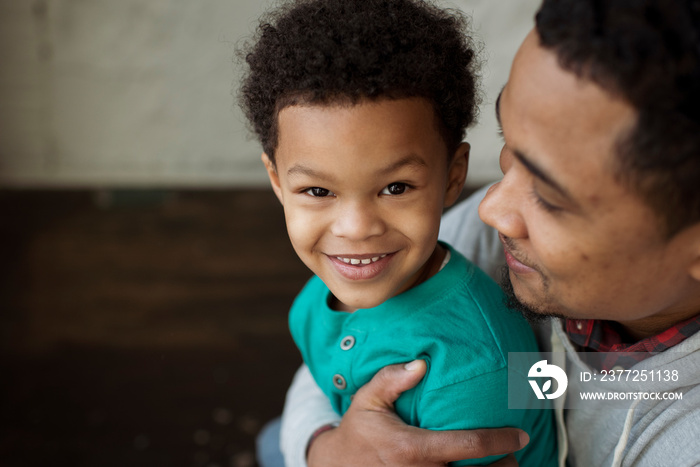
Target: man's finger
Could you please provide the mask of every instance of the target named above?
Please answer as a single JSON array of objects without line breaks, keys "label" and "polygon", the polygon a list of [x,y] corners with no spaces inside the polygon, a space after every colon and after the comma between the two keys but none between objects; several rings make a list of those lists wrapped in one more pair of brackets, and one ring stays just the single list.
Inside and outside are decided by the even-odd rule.
[{"label": "man's finger", "polygon": [[458,431],[425,431],[415,432],[417,446],[421,446],[422,451],[419,455],[426,459],[443,460],[473,459],[490,456],[508,454],[518,451],[527,445],[530,437],[522,430],[514,428],[495,428],[493,429],[481,429]]},{"label": "man's finger", "polygon": [[397,364],[384,367],[373,377],[371,381],[358,390],[353,399],[353,407],[360,410],[393,411],[393,404],[400,395],[407,390],[413,388],[424,376],[427,368],[426,363],[422,360],[415,360],[405,364]]}]

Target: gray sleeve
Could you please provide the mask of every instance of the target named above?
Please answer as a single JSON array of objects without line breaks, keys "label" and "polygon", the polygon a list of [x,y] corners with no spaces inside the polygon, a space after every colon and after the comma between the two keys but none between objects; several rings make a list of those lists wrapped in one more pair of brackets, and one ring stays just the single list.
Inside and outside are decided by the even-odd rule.
[{"label": "gray sleeve", "polygon": [[285,466],[290,467],[306,467],[306,448],[311,437],[316,430],[325,425],[339,422],[340,418],[332,408],[328,399],[318,387],[306,365],[302,365],[295,375],[291,386],[287,394],[282,419],[280,438],[280,448],[285,460]]},{"label": "gray sleeve", "polygon": [[[323,425],[340,422],[340,418],[333,410],[327,398],[318,387],[306,366],[302,366],[297,373],[287,394],[282,420],[280,443],[287,467],[306,467],[306,450],[307,444],[313,433]],[[498,270],[504,263],[503,250],[496,231],[483,223],[478,216],[478,206],[488,187],[485,187],[457,205],[443,216],[439,238],[447,242],[495,279],[498,274]]]},{"label": "gray sleeve", "polygon": [[[683,399],[670,403],[659,403],[650,411],[642,411],[640,415],[635,422],[620,465],[628,467],[667,465],[673,465],[679,467],[695,467],[700,465],[700,449],[697,444],[700,434],[700,385],[692,388],[683,388]],[[690,363],[688,369],[696,366]]]},{"label": "gray sleeve", "polygon": [[452,246],[498,282],[500,278],[500,269],[505,263],[503,247],[498,237],[498,232],[481,221],[478,214],[478,208],[480,203],[489,187],[489,185],[477,191],[468,198],[452,208],[443,216],[441,224],[439,238]]}]

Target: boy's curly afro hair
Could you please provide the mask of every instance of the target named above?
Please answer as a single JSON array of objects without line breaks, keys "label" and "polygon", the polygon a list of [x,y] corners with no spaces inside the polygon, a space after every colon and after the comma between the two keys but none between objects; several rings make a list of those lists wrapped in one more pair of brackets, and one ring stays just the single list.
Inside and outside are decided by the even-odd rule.
[{"label": "boy's curly afro hair", "polygon": [[255,38],[241,52],[250,68],[240,87],[240,104],[262,144],[264,150],[273,161],[277,140],[277,114],[285,107],[297,104],[354,104],[364,99],[423,97],[433,102],[447,148],[451,154],[464,137],[466,128],[475,121],[478,101],[476,68],[478,64],[471,37],[467,33],[467,19],[457,11],[444,10],[420,0],[301,0],[288,3],[274,10],[262,19]]}]

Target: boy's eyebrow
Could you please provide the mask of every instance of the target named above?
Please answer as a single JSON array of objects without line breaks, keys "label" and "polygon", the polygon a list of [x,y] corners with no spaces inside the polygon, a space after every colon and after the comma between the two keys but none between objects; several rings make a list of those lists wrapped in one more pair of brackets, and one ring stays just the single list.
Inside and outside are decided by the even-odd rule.
[{"label": "boy's eyebrow", "polygon": [[[383,175],[388,174],[406,166],[426,167],[427,163],[422,158],[415,154],[411,154],[391,164],[384,168],[379,170],[379,174]],[[296,164],[287,171],[288,176],[300,175],[332,181],[335,180],[333,176],[319,172],[309,167],[302,164]]]},{"label": "boy's eyebrow", "polygon": [[[573,204],[577,204],[569,192],[558,183],[543,169],[535,163],[522,152],[516,149],[510,148],[511,152],[526,169],[536,177],[559,193],[564,199]],[[500,115],[500,108],[501,98],[505,85],[497,97],[495,104],[496,116],[499,127],[502,127]]]},{"label": "boy's eyebrow", "polygon": [[408,166],[426,167],[427,163],[423,159],[417,155],[411,154],[395,162],[380,170],[380,174],[388,174],[397,170],[403,167]]},{"label": "boy's eyebrow", "polygon": [[288,176],[300,175],[304,175],[309,177],[331,181],[333,181],[334,177],[328,174],[321,172],[315,170],[309,167],[302,164],[296,164],[290,168],[287,172]]}]

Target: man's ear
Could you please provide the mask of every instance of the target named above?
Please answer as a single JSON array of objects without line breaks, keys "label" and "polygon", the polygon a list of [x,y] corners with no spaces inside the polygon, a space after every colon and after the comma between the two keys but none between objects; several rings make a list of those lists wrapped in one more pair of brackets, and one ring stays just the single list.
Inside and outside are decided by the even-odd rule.
[{"label": "man's ear", "polygon": [[443,207],[448,207],[455,203],[462,191],[467,175],[470,150],[470,143],[463,142],[459,145],[452,158],[448,170],[448,175],[447,186],[444,199]]},{"label": "man's ear", "polygon": [[277,173],[276,166],[264,151],[261,156],[261,159],[267,171],[271,184],[273,190],[279,201],[283,204],[283,197],[278,174]]}]

